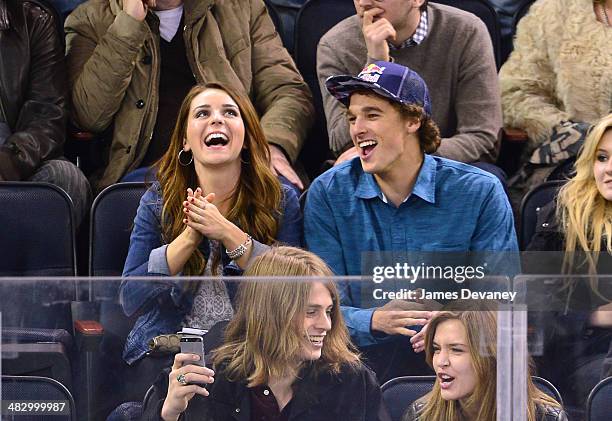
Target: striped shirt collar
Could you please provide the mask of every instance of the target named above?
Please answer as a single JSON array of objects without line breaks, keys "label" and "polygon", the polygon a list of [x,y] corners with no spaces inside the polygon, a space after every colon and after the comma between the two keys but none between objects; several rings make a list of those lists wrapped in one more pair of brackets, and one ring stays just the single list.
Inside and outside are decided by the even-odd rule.
[{"label": "striped shirt collar", "polygon": [[391,51],[395,51],[421,44],[425,38],[427,34],[428,30],[428,20],[427,11],[423,10],[420,16],[420,20],[415,32],[410,38],[406,39],[403,43],[398,46],[396,46],[389,42],[389,46]]}]

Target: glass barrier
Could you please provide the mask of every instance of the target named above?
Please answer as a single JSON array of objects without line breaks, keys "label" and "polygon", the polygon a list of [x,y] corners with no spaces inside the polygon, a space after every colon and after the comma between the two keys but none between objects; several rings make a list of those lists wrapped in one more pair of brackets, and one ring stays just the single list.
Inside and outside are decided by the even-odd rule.
[{"label": "glass barrier", "polygon": [[[531,355],[538,375],[550,381],[559,391],[571,419],[591,419],[596,420],[610,418],[609,407],[605,418],[592,417],[587,418],[592,392],[599,390],[598,384],[612,375],[612,277],[608,275],[539,275],[518,275],[514,280],[514,289],[517,293],[514,315],[521,314],[518,321],[514,321],[513,332],[524,331],[521,341],[522,353]],[[605,396],[606,402],[612,402],[612,389],[604,387],[599,396]],[[549,264],[552,254],[542,254],[538,257],[543,264]],[[612,386],[612,378],[608,381]]]},{"label": "glass barrier", "polygon": [[[495,409],[492,416],[501,421],[529,420],[526,408],[551,410],[561,400],[573,420],[586,419],[587,396],[612,369],[610,342],[612,277],[536,275],[473,277],[459,281],[442,277],[399,277],[400,270],[372,269],[367,277],[217,278],[0,278],[0,308],[2,367],[2,419],[52,419],[99,420],[136,419],[144,411],[160,411],[173,397],[167,394],[203,371],[169,371],[180,349],[203,354],[205,365],[215,369],[214,382],[206,388],[223,402],[196,394],[187,409],[203,417],[216,404],[216,411],[267,411],[270,396],[288,411],[305,411],[303,419],[400,420],[405,411],[444,411],[451,407]],[[355,362],[355,354],[377,374],[374,381],[364,368],[351,372],[344,369]],[[612,397],[610,389],[601,388],[609,401]],[[391,418],[379,414],[383,406]],[[527,388],[530,383],[545,394]],[[483,415],[467,413],[474,420]],[[277,384],[293,385],[285,390]],[[477,403],[469,400],[478,393]],[[335,305],[340,298],[346,306]]]}]

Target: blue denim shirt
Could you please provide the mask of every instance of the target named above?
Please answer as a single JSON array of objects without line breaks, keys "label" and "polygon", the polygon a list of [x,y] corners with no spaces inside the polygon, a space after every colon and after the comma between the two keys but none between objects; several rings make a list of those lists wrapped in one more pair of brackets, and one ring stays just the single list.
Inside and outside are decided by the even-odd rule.
[{"label": "blue denim shirt", "polygon": [[[362,253],[377,251],[518,251],[511,207],[501,184],[495,176],[469,165],[438,157],[426,155],[411,195],[398,207],[385,201],[381,190],[372,175],[364,172],[358,157],[329,170],[314,180],[309,189],[304,215],[304,233],[307,247],[326,261],[336,275],[362,275]],[[361,282],[341,282],[339,286],[345,321],[354,342],[359,346],[372,345],[388,338],[384,335],[373,337],[370,328],[374,308],[361,309]]]},{"label": "blue denim shirt", "polygon": [[[120,287],[120,299],[125,315],[131,316],[138,312],[143,313],[137,320],[126,341],[123,356],[126,362],[130,364],[140,359],[149,350],[148,341],[157,335],[177,332],[185,315],[191,311],[193,296],[182,292],[182,283],[173,282],[170,278],[166,281],[137,281],[128,279],[123,280]],[[164,277],[170,274],[166,258],[167,245],[163,241],[161,235],[161,225],[162,201],[159,184],[155,183],[141,198],[130,239],[130,245],[123,272],[123,277],[138,276],[149,276]],[[293,190],[283,186],[282,216],[279,222],[277,237],[278,242],[295,246],[302,246],[302,218],[297,195]],[[238,266],[223,252],[222,263],[224,276],[237,276],[243,274]],[[251,261],[269,247],[254,240]],[[207,241],[202,241],[200,249],[207,258],[210,253]],[[235,294],[235,284],[227,283],[228,292],[232,301]]]}]

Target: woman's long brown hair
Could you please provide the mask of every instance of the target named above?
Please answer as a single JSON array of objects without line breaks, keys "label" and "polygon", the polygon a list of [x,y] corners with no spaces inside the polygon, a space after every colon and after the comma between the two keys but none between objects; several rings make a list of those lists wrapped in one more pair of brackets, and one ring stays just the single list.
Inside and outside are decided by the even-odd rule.
[{"label": "woman's long brown hair", "polygon": [[[161,226],[163,239],[166,243],[173,241],[185,228],[183,221],[182,203],[187,197],[186,188],[195,189],[198,185],[198,180],[193,163],[184,167],[179,162],[178,154],[182,150],[188,124],[191,103],[196,96],[208,89],[217,89],[226,92],[238,105],[245,127],[244,148],[241,152],[241,175],[230,201],[229,211],[226,218],[236,224],[255,239],[266,244],[272,244],[276,237],[281,210],[282,192],[280,183],[269,167],[270,151],[256,111],[247,97],[219,83],[208,83],[204,85],[196,85],[188,93],[182,103],[167,151],[157,164],[157,178],[160,184],[163,203]],[[183,274],[195,276],[202,275],[206,266],[206,260],[200,251],[196,250],[184,266]],[[212,268],[214,274],[220,260],[221,252],[215,253],[211,250],[214,257]]]},{"label": "woman's long brown hair", "polygon": [[[442,311],[431,320],[427,329],[425,340],[426,361],[430,367],[434,368],[433,363],[434,348],[433,343],[437,327],[445,321],[454,320],[461,322],[465,329],[472,362],[477,379],[476,388],[464,402],[468,407],[468,411],[476,414],[476,420],[483,421],[496,421],[497,397],[497,321],[496,312],[492,309],[487,309],[477,303],[467,301],[462,303],[454,303],[447,307],[448,311]],[[433,390],[423,398],[426,403],[420,414],[419,419],[423,421],[460,421],[465,419],[464,415],[465,409],[460,407],[459,400],[444,400],[441,395],[439,380],[436,379]],[[559,403],[541,391],[534,385],[530,375],[527,375],[527,421],[536,421],[536,404],[559,407]]]}]

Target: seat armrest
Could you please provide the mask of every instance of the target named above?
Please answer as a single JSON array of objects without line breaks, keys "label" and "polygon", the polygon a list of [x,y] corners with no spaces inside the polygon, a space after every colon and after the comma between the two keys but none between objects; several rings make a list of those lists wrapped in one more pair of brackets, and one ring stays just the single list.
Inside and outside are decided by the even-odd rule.
[{"label": "seat armrest", "polygon": [[76,346],[77,344],[77,350],[87,352],[93,352],[97,351],[102,340],[104,331],[103,327],[99,322],[91,320],[75,320],[74,323]]},{"label": "seat armrest", "polygon": [[102,335],[104,331],[103,326],[99,322],[92,320],[77,320],[74,322],[75,332],[77,334],[81,334],[89,336],[96,335]]},{"label": "seat armrest", "polygon": [[525,143],[528,141],[528,137],[527,132],[521,129],[513,128],[502,128],[502,140],[507,142],[520,143]]},{"label": "seat armrest", "polygon": [[93,133],[84,131],[75,131],[70,134],[70,135],[72,139],[79,141],[92,141],[95,137]]},{"label": "seat armrest", "polygon": [[67,129],[68,131],[68,137],[73,140],[78,141],[92,141],[95,137],[94,133],[84,130],[80,129],[70,122]]}]

